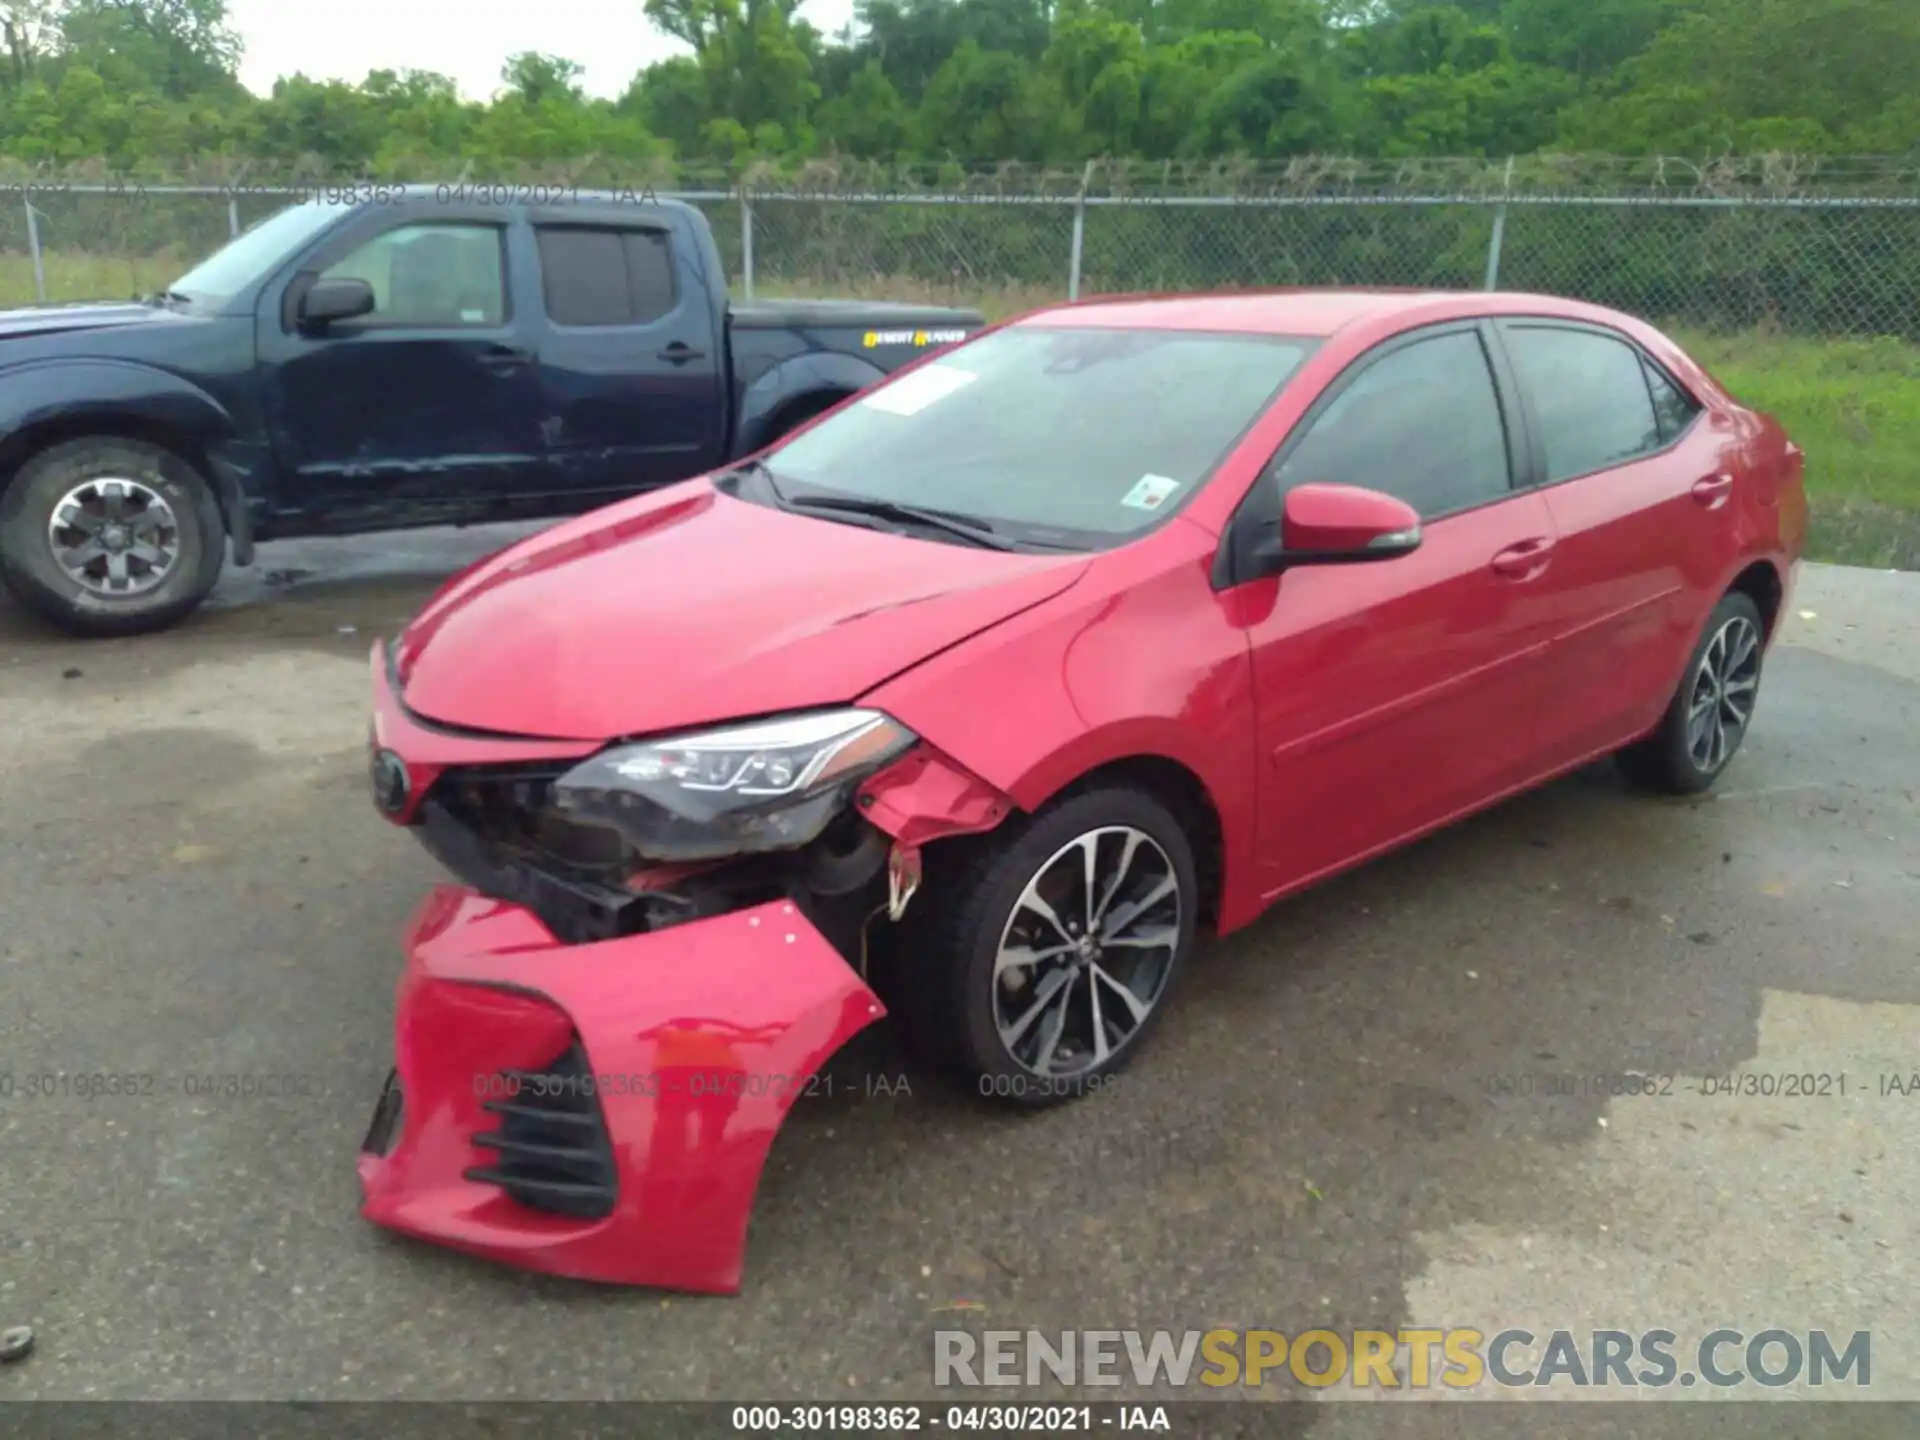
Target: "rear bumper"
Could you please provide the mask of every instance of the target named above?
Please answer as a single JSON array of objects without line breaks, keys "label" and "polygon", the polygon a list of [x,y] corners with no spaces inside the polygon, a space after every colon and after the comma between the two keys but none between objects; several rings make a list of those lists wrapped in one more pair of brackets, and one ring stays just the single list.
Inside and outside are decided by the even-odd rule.
[{"label": "rear bumper", "polygon": [[528,911],[452,885],[432,892],[409,928],[396,1014],[395,1072],[376,1109],[359,1162],[364,1217],[383,1226],[486,1258],[549,1273],[609,1282],[731,1294],[740,1286],[748,1224],[766,1153],[795,1099],[830,1056],[885,1011],[875,994],[793,906],[780,901],[646,935],[564,946]]}]

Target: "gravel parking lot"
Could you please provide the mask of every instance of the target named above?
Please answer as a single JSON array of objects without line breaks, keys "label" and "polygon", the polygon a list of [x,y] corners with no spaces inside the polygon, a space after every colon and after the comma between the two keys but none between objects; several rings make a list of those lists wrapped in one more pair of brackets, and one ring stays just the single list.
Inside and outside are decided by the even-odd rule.
[{"label": "gravel parking lot", "polygon": [[[1623,794],[1605,766],[1566,780],[1294,901],[1201,956],[1155,1042],[1121,1083],[1092,1101],[1025,1118],[983,1111],[917,1071],[881,1026],[836,1061],[837,1092],[803,1101],[772,1153],[739,1298],[669,1297],[534,1278],[388,1236],[358,1219],[353,1156],[389,1061],[396,933],[437,871],[411,840],[377,820],[365,796],[366,654],[448,570],[515,533],[497,530],[276,546],[181,630],[135,641],[74,643],[0,605],[0,1070],[16,1078],[0,1109],[0,1324],[33,1323],[38,1352],[0,1374],[0,1398],[926,1398],[935,1327],[1623,1327],[1872,1330],[1874,1397],[1920,1399],[1920,1099],[1880,1094],[1880,1077],[1920,1070],[1920,575],[1809,568],[1747,747],[1711,798],[1666,802]],[[1845,1075],[1845,1095],[1704,1095],[1689,1078],[1738,1073]],[[1669,1096],[1525,1095],[1524,1076],[1678,1076]],[[26,1096],[19,1077],[43,1072],[153,1074],[153,1094]],[[189,1094],[191,1076],[296,1075],[302,1093],[272,1097]]]}]

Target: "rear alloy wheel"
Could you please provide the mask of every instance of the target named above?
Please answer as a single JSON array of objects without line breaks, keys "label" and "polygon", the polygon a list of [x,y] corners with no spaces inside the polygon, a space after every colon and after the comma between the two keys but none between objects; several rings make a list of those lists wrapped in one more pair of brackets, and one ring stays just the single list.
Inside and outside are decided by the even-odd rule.
[{"label": "rear alloy wheel", "polygon": [[1192,847],[1181,825],[1159,800],[1141,791],[1118,787],[1075,793],[1013,828],[928,851],[928,867],[891,968],[888,1004],[921,1047],[983,1097],[1020,1106],[1044,1106],[1086,1094],[1130,1060],[1156,1022],[1193,942],[1198,894]]},{"label": "rear alloy wheel", "polygon": [[1736,591],[1722,598],[1713,612],[1660,725],[1647,738],[1619,753],[1620,766],[1630,779],[1647,787],[1677,794],[1697,793],[1710,787],[1736,754],[1750,727],[1757,702],[1765,645],[1763,620],[1752,598]]},{"label": "rear alloy wheel", "polygon": [[205,479],[181,458],[146,442],[103,436],[58,444],[28,459],[0,497],[0,577],[23,604],[62,628],[81,635],[126,635],[165,628],[196,608],[213,588],[225,560],[226,533],[219,507]]}]

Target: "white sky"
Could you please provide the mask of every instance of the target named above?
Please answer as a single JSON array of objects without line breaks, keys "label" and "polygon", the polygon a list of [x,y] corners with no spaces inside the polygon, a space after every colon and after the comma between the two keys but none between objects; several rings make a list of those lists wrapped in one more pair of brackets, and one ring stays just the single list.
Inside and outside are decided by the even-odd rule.
[{"label": "white sky", "polygon": [[[246,45],[239,78],[255,93],[267,94],[276,78],[299,71],[316,80],[360,81],[372,69],[424,69],[451,75],[469,98],[486,99],[498,86],[500,69],[509,54],[534,49],[584,64],[587,93],[612,98],[623,92],[637,71],[684,48],[650,28],[639,0],[348,0],[228,0],[229,22]],[[853,0],[807,0],[801,15],[829,35],[837,32],[851,17]]]}]

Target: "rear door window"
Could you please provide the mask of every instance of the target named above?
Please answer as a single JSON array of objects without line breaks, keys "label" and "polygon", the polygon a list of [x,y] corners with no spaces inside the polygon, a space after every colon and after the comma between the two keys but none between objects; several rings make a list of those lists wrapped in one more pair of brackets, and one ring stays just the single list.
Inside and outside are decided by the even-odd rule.
[{"label": "rear door window", "polygon": [[646,325],[663,318],[674,309],[677,298],[670,236],[658,230],[541,226],[537,232],[547,316],[556,324],[581,327]]},{"label": "rear door window", "polygon": [[1527,390],[1540,424],[1549,484],[1620,465],[1660,449],[1666,443],[1640,352],[1626,341],[1588,330],[1509,322],[1502,329],[1519,381]]}]

